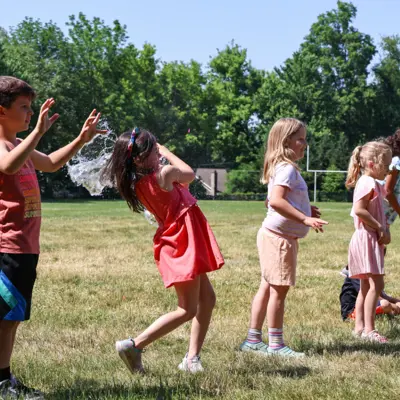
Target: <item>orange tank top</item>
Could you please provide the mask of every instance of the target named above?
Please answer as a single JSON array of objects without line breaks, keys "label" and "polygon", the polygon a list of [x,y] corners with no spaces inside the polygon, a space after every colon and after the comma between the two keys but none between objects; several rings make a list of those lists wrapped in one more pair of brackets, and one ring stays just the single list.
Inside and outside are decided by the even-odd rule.
[{"label": "orange tank top", "polygon": [[5,253],[14,253],[39,254],[40,250],[39,246],[39,242],[41,219],[41,197],[36,172],[32,162],[29,158],[17,173],[12,175],[7,175],[0,172],[0,252]]},{"label": "orange tank top", "polygon": [[139,200],[147,210],[151,212],[155,216],[160,228],[165,228],[174,222],[198,201],[192,196],[187,188],[178,183],[174,183],[173,191],[166,191],[160,188],[154,172],[144,177],[137,182],[135,188],[136,193]]}]

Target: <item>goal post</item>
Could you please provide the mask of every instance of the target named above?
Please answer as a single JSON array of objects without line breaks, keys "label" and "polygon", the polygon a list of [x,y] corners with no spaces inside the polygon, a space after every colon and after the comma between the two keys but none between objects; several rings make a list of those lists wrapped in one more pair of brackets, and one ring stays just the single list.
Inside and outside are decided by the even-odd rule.
[{"label": "goal post", "polygon": [[342,173],[347,174],[347,169],[346,171],[342,170],[314,170],[309,168],[309,157],[310,149],[308,145],[307,148],[307,159],[306,168],[307,172],[315,173],[314,174],[314,203],[316,202],[317,196],[317,174],[320,173]]}]

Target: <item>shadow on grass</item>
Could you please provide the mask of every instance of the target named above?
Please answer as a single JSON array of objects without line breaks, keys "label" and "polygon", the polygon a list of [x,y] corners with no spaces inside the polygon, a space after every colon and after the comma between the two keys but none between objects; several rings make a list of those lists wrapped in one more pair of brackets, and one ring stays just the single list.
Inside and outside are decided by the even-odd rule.
[{"label": "shadow on grass", "polygon": [[340,355],[346,353],[359,352],[372,353],[380,355],[385,356],[389,355],[395,357],[400,357],[400,343],[394,343],[378,344],[359,341],[359,342],[336,343],[329,345],[318,345],[311,346],[311,350],[312,354],[317,354],[322,355],[327,354]]},{"label": "shadow on grass", "polygon": [[92,380],[76,380],[72,388],[64,388],[57,389],[50,393],[46,394],[45,398],[53,400],[67,400],[128,399],[149,399],[156,400],[189,399],[195,396],[210,398],[220,396],[216,393],[210,392],[201,388],[199,383],[193,381],[186,383],[180,383],[169,385],[162,382],[158,385],[141,385],[139,381],[134,382],[130,385],[123,385],[119,383],[104,385],[100,386],[98,381]]},{"label": "shadow on grass", "polygon": [[[231,373],[237,374],[242,377],[247,376],[251,377],[255,375],[261,374],[265,376],[278,376],[286,378],[297,379],[303,378],[312,372],[310,368],[303,365],[285,365],[283,366],[278,364],[284,360],[277,358],[273,357],[269,357],[265,359],[258,359],[259,362],[252,362],[250,356],[246,363],[239,366],[236,366],[229,371]],[[267,359],[269,363],[264,363]]]}]

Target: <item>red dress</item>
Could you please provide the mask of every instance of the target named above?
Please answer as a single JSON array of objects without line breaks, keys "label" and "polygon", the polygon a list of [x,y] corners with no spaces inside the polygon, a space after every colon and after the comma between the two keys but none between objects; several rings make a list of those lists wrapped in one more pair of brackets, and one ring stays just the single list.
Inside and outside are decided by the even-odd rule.
[{"label": "red dress", "polygon": [[169,287],[176,283],[195,279],[198,275],[216,270],[223,266],[224,260],[212,231],[204,215],[197,205],[197,201],[186,188],[176,182],[172,191],[166,191],[160,188],[154,173],[144,176],[136,185],[135,190],[138,198],[145,208],[154,215],[159,225],[154,238],[154,257],[159,271],[162,277],[165,287]]}]

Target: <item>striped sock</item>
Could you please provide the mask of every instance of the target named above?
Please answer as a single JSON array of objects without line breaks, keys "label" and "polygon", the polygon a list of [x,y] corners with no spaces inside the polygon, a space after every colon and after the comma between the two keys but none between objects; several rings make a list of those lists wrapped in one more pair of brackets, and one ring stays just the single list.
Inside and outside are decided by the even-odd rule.
[{"label": "striped sock", "polygon": [[285,345],[283,341],[283,328],[270,328],[268,329],[269,343],[269,347],[274,350],[278,350],[284,347]]},{"label": "striped sock", "polygon": [[249,329],[248,332],[246,340],[248,343],[255,344],[260,343],[262,340],[262,331],[257,329]]}]

